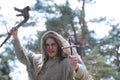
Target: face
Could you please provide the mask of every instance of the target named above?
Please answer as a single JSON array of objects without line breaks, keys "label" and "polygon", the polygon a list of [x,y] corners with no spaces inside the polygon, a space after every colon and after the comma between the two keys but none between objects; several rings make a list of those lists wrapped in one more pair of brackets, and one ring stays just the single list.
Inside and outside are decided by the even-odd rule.
[{"label": "face", "polygon": [[46,45],[46,50],[48,54],[49,57],[53,57],[57,56],[58,49],[58,45],[57,44],[53,38],[48,38],[46,41],[45,47]]}]

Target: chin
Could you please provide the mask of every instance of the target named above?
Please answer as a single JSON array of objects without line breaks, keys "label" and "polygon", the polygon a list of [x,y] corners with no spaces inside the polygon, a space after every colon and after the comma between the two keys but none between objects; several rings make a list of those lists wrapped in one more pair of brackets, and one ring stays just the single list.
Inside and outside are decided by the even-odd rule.
[{"label": "chin", "polygon": [[49,55],[49,57],[55,57],[53,55]]},{"label": "chin", "polygon": [[48,53],[49,57],[54,58],[52,57],[56,57],[56,53],[55,53],[51,52],[53,53]]}]

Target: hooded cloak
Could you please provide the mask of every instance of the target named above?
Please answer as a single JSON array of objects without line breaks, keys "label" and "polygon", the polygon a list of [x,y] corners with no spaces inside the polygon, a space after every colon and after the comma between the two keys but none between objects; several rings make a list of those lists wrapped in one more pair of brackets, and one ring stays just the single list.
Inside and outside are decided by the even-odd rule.
[{"label": "hooded cloak", "polygon": [[46,57],[45,53],[46,55],[44,48],[44,44],[43,44],[46,37],[51,34],[55,36],[59,41],[61,43],[61,47],[67,47],[71,45],[62,37],[62,36],[57,33],[53,31],[49,31],[45,33],[44,33],[41,39],[41,51],[42,55],[40,54],[36,54],[32,52],[27,52],[22,48],[20,43],[19,40],[20,39],[15,39],[14,38],[13,43],[15,50],[16,55],[18,59],[21,63],[25,64],[28,72],[29,80],[92,80],[92,78],[89,74],[81,58],[78,54],[75,48],[72,48],[73,54],[73,55],[77,56],[79,65],[77,72],[71,68],[71,67],[67,58],[68,55],[72,54],[71,53],[70,49],[69,48],[65,49],[64,48],[62,53],[61,53],[65,58],[66,56],[65,60],[64,58],[60,63],[59,61],[59,57],[51,58],[53,59],[48,59],[46,63],[45,62]]}]

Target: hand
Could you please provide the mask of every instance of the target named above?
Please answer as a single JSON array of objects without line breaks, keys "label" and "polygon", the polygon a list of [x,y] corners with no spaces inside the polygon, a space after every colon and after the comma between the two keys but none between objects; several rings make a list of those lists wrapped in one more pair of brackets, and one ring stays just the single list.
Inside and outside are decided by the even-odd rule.
[{"label": "hand", "polygon": [[69,61],[71,66],[74,70],[78,69],[78,62],[77,57],[73,55],[69,55],[68,58]]},{"label": "hand", "polygon": [[12,35],[15,40],[18,36],[17,37],[18,31],[15,27],[12,27],[10,31],[10,32]]}]

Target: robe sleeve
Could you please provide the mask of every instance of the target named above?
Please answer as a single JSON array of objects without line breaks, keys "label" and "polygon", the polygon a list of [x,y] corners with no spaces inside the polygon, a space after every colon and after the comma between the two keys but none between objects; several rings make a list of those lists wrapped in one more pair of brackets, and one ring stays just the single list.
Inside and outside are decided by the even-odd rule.
[{"label": "robe sleeve", "polygon": [[80,54],[79,56],[76,50],[72,50],[74,51],[74,55],[77,56],[78,60],[78,69],[79,70],[75,71],[74,77],[78,80],[93,80],[92,77],[88,71],[82,59],[81,58]]},{"label": "robe sleeve", "polygon": [[91,75],[89,74],[84,65],[78,64],[79,67],[78,68],[77,72],[74,73],[74,77],[78,80],[93,80]]},{"label": "robe sleeve", "polygon": [[26,65],[29,77],[31,80],[38,80],[36,79],[37,77],[38,72],[41,70],[42,63],[41,58],[42,60],[41,55],[36,55],[35,53],[31,52],[26,52],[22,47],[20,43],[19,39],[14,39],[13,41],[13,45],[15,50],[15,54],[16,54],[18,60],[25,65]]},{"label": "robe sleeve", "polygon": [[21,46],[19,39],[17,38],[18,39],[14,39],[12,42],[15,50],[15,54],[20,62],[26,65],[28,64],[29,60],[29,58],[32,58],[33,54],[31,53],[27,53]]}]

